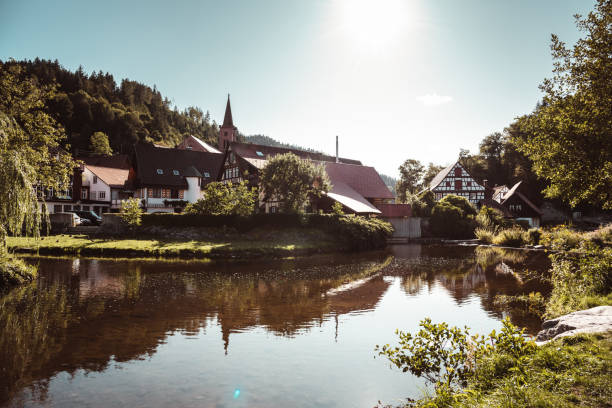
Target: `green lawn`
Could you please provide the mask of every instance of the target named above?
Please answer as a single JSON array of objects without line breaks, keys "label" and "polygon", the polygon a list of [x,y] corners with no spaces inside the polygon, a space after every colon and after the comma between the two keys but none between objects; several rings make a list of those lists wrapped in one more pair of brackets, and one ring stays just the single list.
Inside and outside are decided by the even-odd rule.
[{"label": "green lawn", "polygon": [[267,256],[280,257],[319,252],[326,252],[341,249],[339,245],[328,238],[306,234],[280,234],[278,238],[258,239],[247,237],[237,240],[195,240],[185,241],[136,238],[132,239],[118,238],[92,238],[82,235],[62,235],[43,237],[39,239],[20,237],[8,237],[7,243],[10,250],[17,253],[37,253],[43,255],[71,255],[113,257],[127,256],[150,257],[227,258],[246,258]]}]

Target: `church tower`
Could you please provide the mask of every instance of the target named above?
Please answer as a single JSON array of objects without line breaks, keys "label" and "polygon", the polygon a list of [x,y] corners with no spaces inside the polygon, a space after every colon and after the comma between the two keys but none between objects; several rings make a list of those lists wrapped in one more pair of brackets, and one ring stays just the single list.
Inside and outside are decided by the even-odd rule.
[{"label": "church tower", "polygon": [[231,110],[230,99],[229,93],[226,107],[223,124],[220,128],[219,135],[219,141],[218,146],[219,150],[224,151],[229,147],[230,143],[236,141],[236,137],[237,129],[233,124],[232,114]]}]

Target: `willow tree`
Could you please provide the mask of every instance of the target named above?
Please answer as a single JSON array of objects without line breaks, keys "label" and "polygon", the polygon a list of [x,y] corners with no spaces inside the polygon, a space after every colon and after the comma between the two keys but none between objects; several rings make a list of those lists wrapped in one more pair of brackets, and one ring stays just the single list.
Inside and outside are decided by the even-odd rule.
[{"label": "willow tree", "polygon": [[59,192],[66,188],[75,165],[74,161],[62,148],[60,144],[65,137],[64,131],[47,112],[47,103],[52,97],[55,91],[54,86],[41,86],[19,66],[0,66],[0,191],[4,192],[0,204],[0,245],[5,252],[7,234],[18,235],[22,233],[37,236],[40,230],[41,220],[41,210],[37,201],[36,189],[43,191],[51,188]]},{"label": "willow tree", "polygon": [[316,164],[311,161],[301,159],[293,153],[288,153],[274,156],[262,170],[260,179],[265,201],[273,200],[279,202],[281,211],[287,213],[296,213],[302,211],[310,196],[319,196],[323,192],[329,191],[330,183],[324,168],[322,164]]}]

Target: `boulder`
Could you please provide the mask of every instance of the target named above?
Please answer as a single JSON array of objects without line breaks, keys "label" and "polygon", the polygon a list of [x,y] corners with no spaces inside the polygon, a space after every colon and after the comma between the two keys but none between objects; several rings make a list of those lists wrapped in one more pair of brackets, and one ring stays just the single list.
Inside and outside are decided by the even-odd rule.
[{"label": "boulder", "polygon": [[538,334],[536,338],[536,342],[544,342],[557,339],[561,337],[570,336],[582,333],[590,333],[603,332],[612,330],[612,306],[600,306],[589,309],[578,311],[543,322],[542,329]]}]

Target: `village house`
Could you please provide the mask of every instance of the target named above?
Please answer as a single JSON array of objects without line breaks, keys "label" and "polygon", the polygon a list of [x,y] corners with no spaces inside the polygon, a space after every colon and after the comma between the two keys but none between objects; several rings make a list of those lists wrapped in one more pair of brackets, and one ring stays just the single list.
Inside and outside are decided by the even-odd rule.
[{"label": "village house", "polygon": [[148,212],[174,212],[179,211],[188,203],[193,203],[202,197],[202,190],[209,183],[217,180],[222,163],[223,155],[219,153],[211,153],[193,149],[161,148],[144,144],[135,145],[134,163],[136,175],[134,197],[141,199],[141,206]]},{"label": "village house", "polygon": [[[338,157],[337,150],[336,157],[319,153],[294,149],[236,142],[237,130],[233,123],[229,96],[223,121],[220,129],[219,142],[219,149],[224,151],[221,170],[219,174],[218,180],[224,183],[238,183],[245,180],[253,187],[259,187],[259,172],[267,163],[270,158],[280,154],[291,153],[303,159],[323,165],[331,183],[331,189],[325,196],[313,203],[312,211],[320,210],[329,211],[334,202],[339,202],[347,213],[366,214],[382,214],[377,205],[391,202],[394,197],[373,167],[364,166],[360,161]],[[278,211],[278,203],[273,201],[263,201],[263,194],[260,190],[260,210],[267,213],[273,213]]]},{"label": "village house", "polygon": [[506,185],[494,187],[492,197],[492,201],[496,202],[502,208],[505,215],[518,221],[527,221],[531,227],[539,227],[541,222],[542,210],[539,208],[524,195],[520,190],[520,187],[523,181],[519,181],[512,188],[508,188]]},{"label": "village house", "polygon": [[426,189],[433,192],[436,200],[440,200],[445,196],[452,194],[464,197],[472,204],[477,205],[480,201],[485,199],[485,194],[486,188],[475,180],[459,162],[459,160],[439,172],[432,180]]}]

